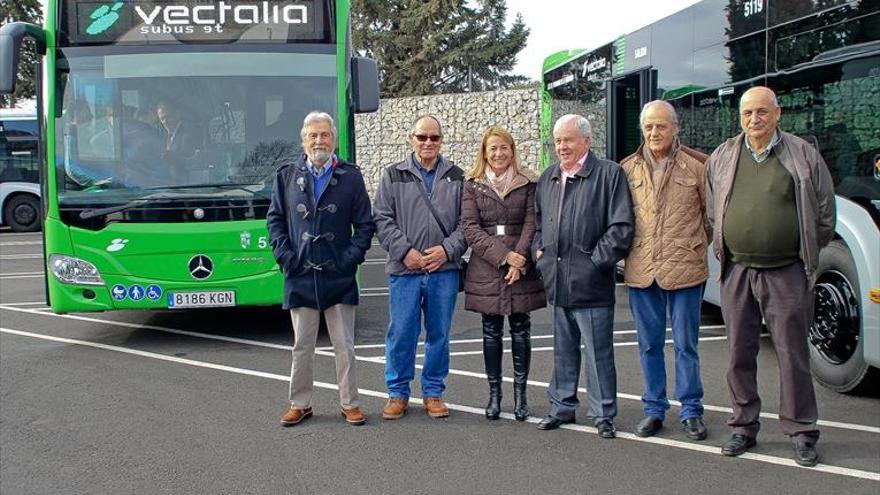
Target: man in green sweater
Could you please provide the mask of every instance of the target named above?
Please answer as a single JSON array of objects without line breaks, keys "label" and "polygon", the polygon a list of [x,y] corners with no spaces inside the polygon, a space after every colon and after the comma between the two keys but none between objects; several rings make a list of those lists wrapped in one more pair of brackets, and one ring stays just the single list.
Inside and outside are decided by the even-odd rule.
[{"label": "man in green sweater", "polygon": [[773,91],[765,87],[753,87],[743,94],[740,101],[741,134],[728,140],[716,149],[706,163],[706,212],[713,229],[713,250],[721,265],[721,299],[723,316],[727,325],[730,357],[727,379],[734,412],[728,423],[733,429],[731,437],[722,447],[722,455],[738,456],[756,444],[761,404],[757,386],[757,357],[762,320],[766,322],[777,353],[780,372],[780,422],[784,433],[792,439],[795,461],[802,466],[813,466],[819,461],[815,446],[819,436],[817,425],[818,413],[810,369],[807,333],[812,307],[812,290],[819,252],[833,237],[836,213],[832,179],[825,163],[817,150],[804,140],[778,129],[781,111]]}]

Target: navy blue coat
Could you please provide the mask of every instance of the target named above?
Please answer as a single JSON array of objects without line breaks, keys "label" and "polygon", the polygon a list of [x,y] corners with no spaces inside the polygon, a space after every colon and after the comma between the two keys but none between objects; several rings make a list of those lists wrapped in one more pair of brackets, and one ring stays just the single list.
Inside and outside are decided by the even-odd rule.
[{"label": "navy blue coat", "polygon": [[634,234],[634,217],[628,181],[622,168],[611,160],[599,159],[591,150],[582,169],[567,180],[560,217],[561,172],[558,162],[545,170],[538,182],[535,198],[536,231],[532,247],[532,256],[540,249],[544,255],[535,263],[543,278],[548,303],[552,305],[567,308],[607,307],[615,305],[615,279],[616,263],[628,254]]},{"label": "navy blue coat", "polygon": [[283,308],[288,309],[305,307],[322,310],[337,304],[358,304],[358,289],[355,276],[359,264],[363,262],[375,231],[370,202],[362,175],[356,165],[340,160],[336,162],[328,185],[316,205],[313,198],[314,179],[303,156],[299,160],[281,166],[276,173],[270,207],[267,214],[267,225],[274,256],[285,275]]}]

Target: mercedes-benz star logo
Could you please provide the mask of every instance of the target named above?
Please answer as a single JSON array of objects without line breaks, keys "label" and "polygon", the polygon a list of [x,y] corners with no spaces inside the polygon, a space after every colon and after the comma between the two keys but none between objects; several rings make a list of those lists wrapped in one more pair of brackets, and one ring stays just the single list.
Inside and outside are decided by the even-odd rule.
[{"label": "mercedes-benz star logo", "polygon": [[211,276],[213,269],[213,262],[208,256],[202,255],[196,255],[189,260],[188,265],[189,272],[193,278],[201,280],[206,279]]}]

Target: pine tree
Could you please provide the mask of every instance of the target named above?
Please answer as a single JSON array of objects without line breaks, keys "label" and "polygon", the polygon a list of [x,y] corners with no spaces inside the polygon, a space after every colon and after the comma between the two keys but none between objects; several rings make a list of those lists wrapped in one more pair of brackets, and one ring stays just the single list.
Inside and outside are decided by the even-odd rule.
[{"label": "pine tree", "polygon": [[[15,102],[24,99],[31,99],[35,97],[36,82],[35,65],[38,59],[34,41],[28,38],[23,44],[19,65],[18,77],[15,92],[11,95],[0,95],[0,106],[14,106]],[[39,24],[43,21],[40,0],[15,0],[0,2],[0,22],[5,23],[18,21]]]},{"label": "pine tree", "polygon": [[405,96],[508,88],[527,82],[527,78],[509,74],[515,64],[517,54],[525,45],[529,32],[519,15],[509,30],[505,26],[507,9],[505,0],[482,0],[477,2],[464,0],[435,0],[427,2],[420,0],[353,0],[353,18],[354,46],[358,52],[377,59],[380,70],[383,97]]}]

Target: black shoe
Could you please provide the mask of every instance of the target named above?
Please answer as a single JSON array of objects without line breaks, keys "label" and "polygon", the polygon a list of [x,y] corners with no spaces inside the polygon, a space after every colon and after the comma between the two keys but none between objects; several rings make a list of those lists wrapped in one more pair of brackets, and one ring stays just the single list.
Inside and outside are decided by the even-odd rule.
[{"label": "black shoe", "polygon": [[794,459],[798,465],[806,467],[813,467],[818,463],[819,457],[815,447],[816,443],[812,441],[796,440],[792,444],[794,455]]},{"label": "black shoe", "polygon": [[707,438],[707,430],[701,417],[695,417],[693,418],[689,418],[683,421],[683,430],[688,438],[692,440],[699,441]]},{"label": "black shoe", "polygon": [[649,437],[654,435],[662,429],[663,423],[661,419],[653,416],[646,416],[635,426],[635,434],[639,437]]},{"label": "black shoe", "polygon": [[595,425],[598,431],[600,437],[608,439],[612,439],[616,437],[616,431],[613,425],[613,423],[610,419],[606,419],[601,421]]},{"label": "black shoe", "polygon": [[570,423],[574,423],[574,419],[568,420],[563,420],[554,416],[548,415],[538,423],[537,428],[541,430],[553,430],[559,428],[563,424]]},{"label": "black shoe", "polygon": [[754,447],[756,444],[756,439],[745,435],[734,433],[723,445],[721,451],[724,456],[738,456],[746,452],[750,448]]}]

